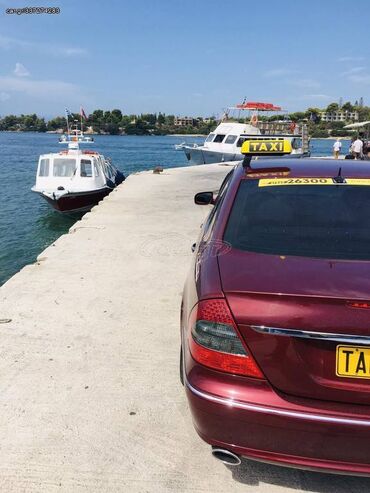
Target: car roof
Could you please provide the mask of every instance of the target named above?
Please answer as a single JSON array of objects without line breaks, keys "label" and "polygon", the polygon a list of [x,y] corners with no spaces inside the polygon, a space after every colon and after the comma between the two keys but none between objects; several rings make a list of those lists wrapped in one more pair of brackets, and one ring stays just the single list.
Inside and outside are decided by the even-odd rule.
[{"label": "car roof", "polygon": [[266,174],[271,177],[285,175],[291,177],[334,177],[338,175],[339,169],[341,169],[341,176],[346,177],[366,177],[370,178],[370,161],[354,160],[343,160],[312,158],[288,158],[276,158],[251,160],[250,168],[243,168],[242,164],[239,165],[239,171],[238,175],[240,179],[247,178],[253,178],[254,173],[256,178],[261,178],[261,173]]}]

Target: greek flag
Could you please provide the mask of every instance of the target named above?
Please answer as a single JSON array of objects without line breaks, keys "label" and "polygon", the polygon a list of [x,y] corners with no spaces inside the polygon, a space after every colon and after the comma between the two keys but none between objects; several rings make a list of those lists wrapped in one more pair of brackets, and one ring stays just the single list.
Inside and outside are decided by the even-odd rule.
[{"label": "greek flag", "polygon": [[68,117],[72,117],[72,114],[66,107],[65,112],[67,119]]}]

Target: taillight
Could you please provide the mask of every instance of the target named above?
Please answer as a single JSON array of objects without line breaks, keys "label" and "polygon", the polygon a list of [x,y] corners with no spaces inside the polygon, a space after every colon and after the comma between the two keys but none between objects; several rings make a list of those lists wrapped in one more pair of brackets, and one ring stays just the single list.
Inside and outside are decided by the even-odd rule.
[{"label": "taillight", "polygon": [[245,348],[242,343],[237,331],[236,326],[226,301],[222,299],[200,301],[195,307],[191,313],[190,320],[191,328],[189,336],[189,343],[191,354],[196,361],[204,365],[217,370],[225,372],[258,378],[263,378],[262,373],[253,358]]}]

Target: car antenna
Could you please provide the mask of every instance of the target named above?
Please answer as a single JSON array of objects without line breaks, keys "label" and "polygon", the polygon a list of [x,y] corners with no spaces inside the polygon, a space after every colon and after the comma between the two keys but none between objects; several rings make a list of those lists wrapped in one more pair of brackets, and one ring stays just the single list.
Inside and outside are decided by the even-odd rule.
[{"label": "car antenna", "polygon": [[339,167],[338,174],[337,176],[333,178],[333,180],[334,182],[339,184],[341,183],[345,183],[345,179],[343,178],[341,174],[342,169],[343,168]]}]

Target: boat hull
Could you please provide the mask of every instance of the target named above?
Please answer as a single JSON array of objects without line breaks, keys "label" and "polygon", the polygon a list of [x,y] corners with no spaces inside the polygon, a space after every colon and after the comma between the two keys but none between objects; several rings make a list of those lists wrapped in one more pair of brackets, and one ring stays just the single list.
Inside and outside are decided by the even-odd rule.
[{"label": "boat hull", "polygon": [[53,198],[41,192],[35,191],[45,199],[52,208],[61,213],[67,213],[84,212],[88,211],[110,193],[113,189],[105,187],[105,188],[98,190],[80,192],[68,193],[60,197]]},{"label": "boat hull", "polygon": [[[244,156],[239,153],[227,153],[207,150],[201,147],[182,146],[182,150],[184,151],[187,158],[190,161],[194,164],[208,164],[224,162],[233,161],[239,161],[243,160]],[[309,152],[305,154],[301,152],[295,152],[288,155],[285,155],[284,158],[294,158],[308,156]],[[264,156],[264,159],[275,159],[279,156]]]},{"label": "boat hull", "polygon": [[182,148],[188,160],[195,164],[210,164],[219,162],[230,161],[239,161],[243,159],[243,155],[239,153],[228,153],[211,151],[200,147],[183,146]]}]

